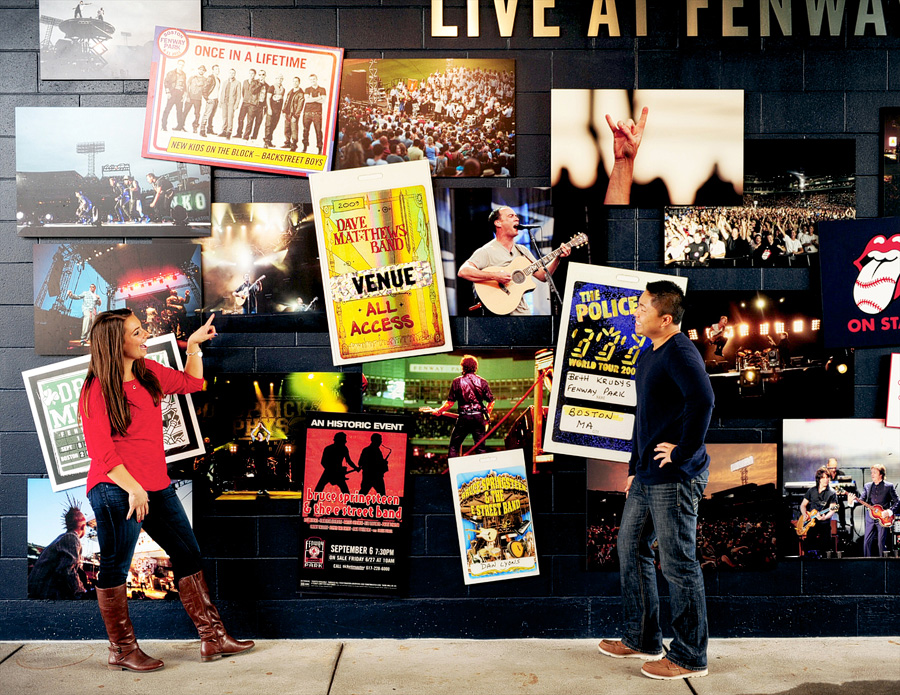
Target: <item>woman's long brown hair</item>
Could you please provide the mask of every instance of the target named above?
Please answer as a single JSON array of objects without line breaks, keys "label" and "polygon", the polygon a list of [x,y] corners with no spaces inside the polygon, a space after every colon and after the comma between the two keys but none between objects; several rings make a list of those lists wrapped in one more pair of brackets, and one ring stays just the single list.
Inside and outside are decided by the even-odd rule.
[{"label": "woman's long brown hair", "polygon": [[[90,331],[91,359],[80,397],[79,414],[89,418],[87,394],[94,382],[98,382],[107,408],[112,433],[125,436],[131,423],[131,411],[123,388],[124,370],[124,357],[125,319],[134,314],[128,309],[120,309],[101,313],[95,318]],[[146,367],[145,358],[133,361],[132,371],[136,380],[149,391],[155,406],[159,406],[163,393],[158,377]]]}]

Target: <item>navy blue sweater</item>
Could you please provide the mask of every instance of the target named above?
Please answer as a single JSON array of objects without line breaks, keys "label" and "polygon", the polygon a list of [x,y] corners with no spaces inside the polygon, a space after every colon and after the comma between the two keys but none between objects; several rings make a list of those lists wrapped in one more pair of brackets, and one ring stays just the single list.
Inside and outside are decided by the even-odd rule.
[{"label": "navy blue sweater", "polygon": [[[679,332],[657,349],[645,350],[638,360],[635,379],[637,396],[637,407],[628,474],[647,485],[690,480],[708,468],[709,459],[704,442],[714,405],[714,395],[699,352],[685,335]],[[671,462],[660,468],[653,449],[662,441],[677,445],[671,455]]]}]

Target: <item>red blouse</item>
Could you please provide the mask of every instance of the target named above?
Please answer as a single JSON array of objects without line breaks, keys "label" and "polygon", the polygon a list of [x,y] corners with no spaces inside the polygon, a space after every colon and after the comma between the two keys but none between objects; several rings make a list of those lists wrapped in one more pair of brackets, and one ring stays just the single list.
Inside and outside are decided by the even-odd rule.
[{"label": "red blouse", "polygon": [[[99,383],[93,382],[88,392],[87,405],[88,417],[82,408],[81,421],[88,453],[91,461],[87,479],[87,491],[100,482],[114,483],[106,474],[118,465],[124,465],[126,469],[146,491],[157,491],[165,488],[170,484],[165,461],[161,405],[154,406],[152,396],[136,379],[122,384],[130,408],[132,420],[125,437],[112,432],[105,401]],[[164,366],[153,360],[145,359],[145,365],[158,377],[164,394],[184,394],[202,389],[203,380]]]}]

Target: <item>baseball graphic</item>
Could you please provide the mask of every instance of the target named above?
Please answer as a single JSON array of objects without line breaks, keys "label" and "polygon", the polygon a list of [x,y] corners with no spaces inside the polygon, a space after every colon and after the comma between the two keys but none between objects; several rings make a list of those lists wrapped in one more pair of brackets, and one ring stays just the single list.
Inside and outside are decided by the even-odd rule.
[{"label": "baseball graphic", "polygon": [[892,300],[900,294],[898,283],[900,276],[900,235],[895,235],[888,239],[879,235],[869,241],[864,252],[854,263],[860,271],[854,286],[853,297],[860,310],[868,314],[878,314],[884,311]]}]

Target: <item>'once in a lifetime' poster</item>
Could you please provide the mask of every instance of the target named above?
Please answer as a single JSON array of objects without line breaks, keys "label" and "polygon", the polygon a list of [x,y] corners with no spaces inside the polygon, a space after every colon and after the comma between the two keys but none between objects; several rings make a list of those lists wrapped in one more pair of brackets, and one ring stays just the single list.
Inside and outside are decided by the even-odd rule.
[{"label": "'once in a lifetime' poster", "polygon": [[218,34],[157,26],[150,73],[143,147],[144,157],[294,175],[330,170],[343,49]]}]

